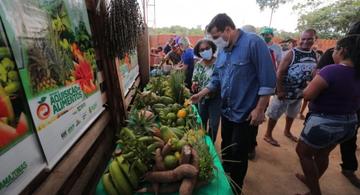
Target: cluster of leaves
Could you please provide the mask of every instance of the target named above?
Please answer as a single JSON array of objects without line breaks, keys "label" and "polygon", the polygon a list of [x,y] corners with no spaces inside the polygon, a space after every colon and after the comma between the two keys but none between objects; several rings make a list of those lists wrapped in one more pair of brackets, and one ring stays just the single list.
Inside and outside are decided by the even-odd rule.
[{"label": "cluster of leaves", "polygon": [[75,34],[74,41],[79,44],[78,45],[81,51],[85,51],[92,47],[92,43],[91,38],[87,30],[84,22],[82,21],[81,20],[79,24],[75,29]]},{"label": "cluster of leaves", "polygon": [[111,57],[116,57],[123,58],[127,52],[131,51],[135,49],[137,45],[139,37],[144,30],[143,20],[141,15],[138,2],[135,0],[112,0],[108,1],[102,1],[105,8],[105,13],[104,26],[106,27],[104,30],[104,36],[102,41],[107,49],[107,54]]},{"label": "cluster of leaves", "polygon": [[256,0],[256,2],[259,6],[261,11],[262,10],[263,10],[268,7],[268,8],[272,9],[276,9],[279,8],[279,5],[282,4],[289,2],[285,0]]},{"label": "cluster of leaves", "polygon": [[338,0],[329,4],[324,4],[324,2],[319,0],[308,0],[303,4],[299,4],[292,8],[297,10],[301,15],[298,21],[298,30],[303,30],[310,27],[316,29],[320,38],[338,38],[344,35],[347,31],[350,23],[360,20],[360,0]]}]

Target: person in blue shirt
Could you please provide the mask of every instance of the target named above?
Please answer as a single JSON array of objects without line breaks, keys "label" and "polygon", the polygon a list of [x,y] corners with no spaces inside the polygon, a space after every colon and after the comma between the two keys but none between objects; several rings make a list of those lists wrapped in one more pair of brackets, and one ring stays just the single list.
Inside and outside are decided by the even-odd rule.
[{"label": "person in blue shirt", "polygon": [[[275,72],[267,45],[260,37],[253,33],[248,33],[236,28],[231,18],[225,14],[219,14],[212,19],[206,30],[217,45],[224,48],[218,55],[213,74],[207,87],[191,97],[192,103],[197,103],[210,92],[220,91],[222,104],[221,115],[221,121],[222,127],[221,132],[222,140],[221,147],[224,151],[223,160],[223,165],[225,170],[236,183],[241,190],[248,166],[248,153],[252,146],[254,134],[257,130],[259,125],[264,122],[265,116],[265,110],[271,95],[275,93],[276,77]],[[240,194],[238,189],[233,188],[235,193]]]},{"label": "person in blue shirt", "polygon": [[190,46],[190,42],[188,38],[186,37],[180,37],[177,43],[182,53],[181,57],[181,61],[179,65],[177,65],[177,69],[180,69],[185,71],[186,76],[185,80],[185,84],[188,89],[191,89],[192,82],[192,78],[194,67],[194,55],[193,50]]}]

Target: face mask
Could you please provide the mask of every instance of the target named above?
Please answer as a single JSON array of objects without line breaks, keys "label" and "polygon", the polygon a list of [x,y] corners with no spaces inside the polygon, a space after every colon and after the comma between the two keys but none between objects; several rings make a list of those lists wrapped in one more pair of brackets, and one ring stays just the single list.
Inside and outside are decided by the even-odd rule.
[{"label": "face mask", "polygon": [[202,52],[200,52],[200,56],[204,59],[206,60],[210,60],[212,58],[213,52],[212,54],[212,49],[207,49],[209,50],[206,50]]},{"label": "face mask", "polygon": [[264,41],[267,43],[268,43],[273,39],[270,37],[264,37]]},{"label": "face mask", "polygon": [[217,46],[219,48],[225,48],[229,46],[229,41],[225,41],[222,37],[221,37],[217,38],[217,39],[213,41]]}]

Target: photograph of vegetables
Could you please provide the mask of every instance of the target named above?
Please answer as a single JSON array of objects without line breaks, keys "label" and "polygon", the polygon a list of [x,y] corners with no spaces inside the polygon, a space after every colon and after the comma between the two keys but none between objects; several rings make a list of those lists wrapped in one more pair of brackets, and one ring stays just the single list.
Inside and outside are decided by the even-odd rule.
[{"label": "photograph of vegetables", "polygon": [[117,150],[113,153],[113,158],[102,178],[102,182],[106,192],[110,195],[120,194],[125,195],[132,194],[136,192],[141,193],[147,192],[158,193],[178,192],[183,195],[190,194],[197,188],[208,183],[214,176],[214,169],[213,158],[204,139],[205,133],[201,128],[201,120],[196,117],[197,113],[186,98],[189,98],[190,94],[184,85],[184,81],[185,77],[184,73],[179,71],[168,76],[152,77],[149,84],[146,86],[146,90],[137,94],[134,104],[129,114],[127,125],[119,131],[119,137]]},{"label": "photograph of vegetables", "polygon": [[[26,43],[27,49],[28,63],[26,68],[29,73],[30,85],[32,89],[32,95],[34,96],[45,93],[58,88],[75,84],[79,84],[83,92],[87,95],[91,94],[96,91],[96,69],[95,52],[92,46],[91,36],[86,24],[87,20],[74,20],[70,18],[64,0],[40,1],[39,6],[42,11],[46,12],[47,18],[45,32],[45,36],[37,38],[23,38]],[[83,15],[83,18],[88,17]]]},{"label": "photograph of vegetables", "polygon": [[22,95],[18,72],[17,72],[14,61],[12,57],[9,49],[5,41],[5,36],[3,30],[0,25],[0,155],[9,149],[24,137],[29,131],[29,127],[26,116],[24,112],[24,108],[23,104],[25,100],[24,96]]}]

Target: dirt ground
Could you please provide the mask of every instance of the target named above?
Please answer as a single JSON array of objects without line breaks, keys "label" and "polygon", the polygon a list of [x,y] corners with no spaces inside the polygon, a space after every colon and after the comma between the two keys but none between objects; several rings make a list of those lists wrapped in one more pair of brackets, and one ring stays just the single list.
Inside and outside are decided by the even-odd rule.
[{"label": "dirt ground", "polygon": [[[259,129],[259,133],[257,138],[258,144],[256,157],[253,161],[249,161],[249,166],[244,186],[244,195],[265,195],[269,194],[280,195],[292,195],[298,193],[304,193],[309,191],[304,184],[297,180],[294,174],[298,172],[302,173],[300,164],[297,156],[295,152],[296,143],[291,141],[283,135],[283,131],[285,124],[285,117],[282,116],[274,130],[274,138],[277,139],[281,147],[273,147],[262,139],[267,126],[267,120]],[[340,165],[341,159],[339,147],[337,147],[330,155],[330,160],[329,167],[320,181],[321,188],[324,195],[360,195],[360,190],[350,184],[346,178],[341,173]],[[303,126],[303,120],[297,119],[293,123],[292,131],[294,135],[299,136]],[[220,146],[221,140],[219,131],[216,143],[216,146],[219,150]],[[360,158],[360,151],[358,147],[357,154],[359,160]],[[358,145],[360,145],[360,136],[358,136]],[[357,171],[357,174],[360,178],[360,171]]]}]

